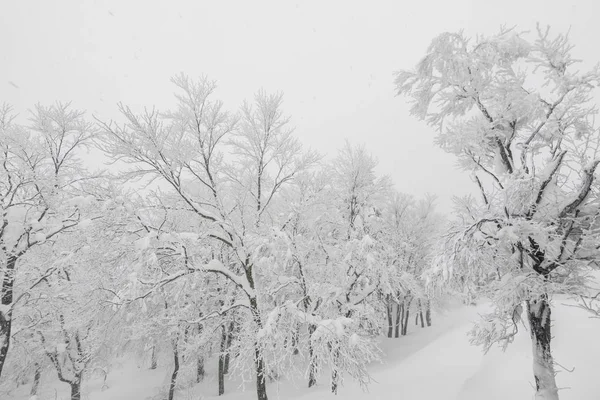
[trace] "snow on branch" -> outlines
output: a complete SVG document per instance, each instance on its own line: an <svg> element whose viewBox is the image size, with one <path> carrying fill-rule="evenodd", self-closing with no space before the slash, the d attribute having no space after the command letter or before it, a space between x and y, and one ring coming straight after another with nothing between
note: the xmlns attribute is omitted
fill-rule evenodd
<svg viewBox="0 0 600 400"><path fill-rule="evenodd" d="M230 311L236 308L243 307L248 308L248 305L243 303L235 303L229 306L223 307L220 310L216 310L206 315L194 320L181 320L181 321L191 325L198 324L204 321L212 318L219 317L226 315Z"/></svg>
<svg viewBox="0 0 600 400"><path fill-rule="evenodd" d="M254 289L250 285L248 281L244 276L235 274L224 266L220 261L214 259L208 262L210 263L200 267L197 267L194 269L217 273L223 275L234 283L243 290L244 290L249 297L254 298L256 297L256 293Z"/></svg>
<svg viewBox="0 0 600 400"><path fill-rule="evenodd" d="M594 174L597 167L600 162L600 159L596 159L586 166L583 171L584 176L581 188L576 198L566 205L563 209L560 214L560 218L564 218L565 216L574 212L583 202L589 193L594 179Z"/></svg>
<svg viewBox="0 0 600 400"><path fill-rule="evenodd" d="M535 211L536 207L540 204L543 198L544 192L547 187L554 177L557 171L558 171L567 152L566 150L560 153L546 168L546 173L541 175L542 183L538 192L535 202L529 213L531 216Z"/></svg>

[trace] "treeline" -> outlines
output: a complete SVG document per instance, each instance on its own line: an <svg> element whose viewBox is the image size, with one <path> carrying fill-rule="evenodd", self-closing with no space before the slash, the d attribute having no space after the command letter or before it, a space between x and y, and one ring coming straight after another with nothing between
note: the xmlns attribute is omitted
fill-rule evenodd
<svg viewBox="0 0 600 400"><path fill-rule="evenodd" d="M259 92L237 112L230 112L214 97L215 83L205 78L194 81L181 74L172 80L177 89L175 109L164 111L146 109L139 115L124 105L119 105L123 123L92 121L68 104L35 107L28 125L17 124L8 106L0 114L2 157L1 185L4 224L0 236L3 261L0 366L3 382L30 383L32 395L38 390L41 374L54 370L59 380L71 386L71 399L80 399L83 379L96 374L106 377L116 356L129 353L148 358L151 369L167 354L173 369L166 397L173 400L176 389L203 380L207 362L218 363L217 394L225 393L225 375L233 374L255 381L258 400L267 399L267 382L293 374L305 374L309 388L327 373L334 394L346 375L366 385L369 381L366 365L380 356L375 339L382 334L398 337L406 334L412 311L422 327L430 325L433 292L428 290L422 273L429 267L443 220L435 211L433 197L417 200L395 192L389 178L376 176L376 161L365 148L346 143L332 160L302 147L282 109L283 95ZM115 163L118 173L92 172L82 161L91 147Z"/></svg>

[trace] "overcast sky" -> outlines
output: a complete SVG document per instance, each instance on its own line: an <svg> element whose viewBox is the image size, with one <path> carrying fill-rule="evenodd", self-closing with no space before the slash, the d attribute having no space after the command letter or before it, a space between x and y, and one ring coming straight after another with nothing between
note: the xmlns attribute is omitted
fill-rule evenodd
<svg viewBox="0 0 600 400"><path fill-rule="evenodd" d="M570 31L575 56L591 64L600 62L598 11L596 1L512 1L347 1L202 1L164 1L0 0L0 102L9 102L23 115L37 102L72 101L73 105L103 119L117 118L116 103L164 108L173 105L171 75L182 72L194 77L205 74L219 83L218 95L232 111L261 88L285 93L284 109L292 118L297 134L305 144L323 153L334 154L346 138L355 144L364 143L380 163L379 172L391 175L399 191L420 195L427 192L438 194L442 208L448 211L451 196L471 192L473 187L467 175L454 168L454 159L434 146L432 130L409 115L405 100L394 96L392 72L413 67L422 56L432 38L441 32L464 30L467 35L495 33L502 24L534 31L536 22L551 26L558 32Z"/></svg>

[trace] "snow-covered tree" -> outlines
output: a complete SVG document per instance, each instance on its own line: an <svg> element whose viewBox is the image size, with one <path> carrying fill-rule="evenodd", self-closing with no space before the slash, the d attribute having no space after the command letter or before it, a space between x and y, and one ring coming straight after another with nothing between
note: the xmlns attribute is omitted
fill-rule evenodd
<svg viewBox="0 0 600 400"><path fill-rule="evenodd" d="M435 213L435 198L430 196L417 200L410 196L404 194L394 193L388 201L383 214L384 222L381 227L378 236L384 244L384 255L388 269L386 276L387 279L381 290L387 314L387 337L406 335L411 308L415 310L415 318L418 324L419 317L422 326L431 326L431 301L432 293L429 289L425 275L431 269L436 249L443 227L443 219Z"/></svg>
<svg viewBox="0 0 600 400"><path fill-rule="evenodd" d="M115 288L126 279L119 262L123 255L123 248L117 244L122 236L121 207L113 201L114 193L87 186L86 190L93 199L91 207L97 213L95 217L81 220L78 224L76 232L66 231L48 241L47 245L34 248L21 261L22 265L17 276L19 284L15 286L15 292L19 297L19 313L13 321L14 330L12 336L31 356L31 362L38 377L41 366L49 365L61 382L69 384L72 399L81 399L83 378L101 370L105 377L120 339L119 333L122 321L117 310L113 309L115 292L106 288ZM11 352L8 359L11 367L19 367L28 361ZM22 285L33 277L37 278L36 285ZM80 211L85 214L92 214L82 204Z"/></svg>
<svg viewBox="0 0 600 400"><path fill-rule="evenodd" d="M85 218L81 211L88 202L87 196L80 191L80 183L88 177L78 158L93 138L96 132L92 124L85 121L83 112L72 109L69 104L57 104L49 107L38 105L32 110L28 127L17 124L10 108L6 106L0 107L0 204L2 219L0 230L0 258L2 277L0 292L0 377L4 367L10 344L13 316L16 305L28 291L41 283L43 276L33 276L27 271L21 271L21 265L27 270L28 263L24 261L30 251L53 240L61 234L73 229ZM28 276L32 278L29 288L23 287L23 291L16 297L15 288L17 276Z"/></svg>
<svg viewBox="0 0 600 400"><path fill-rule="evenodd" d="M595 224L599 211L594 175L600 160L598 152L600 142L597 128L593 125L596 108L590 103L592 91L598 84L600 77L598 67L584 73L576 69L568 38L563 35L551 36L548 29L537 28L537 38L504 29L497 35L470 40L460 33L444 33L434 39L425 56L414 71L399 71L395 81L398 94L407 95L413 102L412 113L438 130L437 142L445 150L456 155L462 167L470 172L481 193L481 202L465 202L448 243L450 253L446 258L446 271L475 283L492 300L495 310L473 329L473 341L488 347L495 342L507 343L511 341L522 313L527 315L533 348L533 369L536 385L536 399L559 399L551 350L551 301L554 294L578 295L585 291L588 269L597 268L599 236Z"/></svg>
<svg viewBox="0 0 600 400"><path fill-rule="evenodd" d="M310 167L318 158L311 152L304 152L292 136L281 110L281 96L258 92L253 106L245 105L240 126L236 128L237 118L223 110L221 102L212 100L215 83L203 78L196 82L184 76L177 76L172 81L180 90L177 96L178 104L176 110L162 114L155 110L147 110L139 116L122 104L120 108L127 122L123 125L101 123L104 134L102 147L112 157L135 166L129 173L129 177L160 179L161 184L168 187L168 194L177 196L177 201L168 205L187 215L187 220L195 224L193 231L196 243L183 250L181 232L173 232L178 262L185 267L155 280L148 290L152 291L196 272L215 274L225 278L226 285L235 288L233 302L227 302L200 318L223 317L229 310L238 309L242 310L246 347L243 354L252 354L259 400L267 400L266 383L267 371L258 333L263 327L265 314L272 305L268 300L270 296L266 289L272 276L266 265L259 263L265 234L274 226L282 203L278 199L301 171ZM146 238L139 239L145 243L157 234L157 230L150 230ZM204 252L213 248L208 258ZM157 265L156 260L147 265Z"/></svg>
<svg viewBox="0 0 600 400"><path fill-rule="evenodd" d="M308 359L306 374L309 388L316 384L321 372L330 370L332 391L336 391L346 374L364 385L370 381L366 368L369 362L378 358L379 354L374 340L377 333L377 315L371 311L369 300L377 285L366 286L367 278L355 284L356 277L347 275L349 263L347 258L352 257L357 264L364 263L372 249L370 238L363 243L355 238L348 244L345 214L339 214L338 193L328 172L321 171L302 176L289 214L283 226L267 240L268 259L277 278L271 291L275 306L267 319L269 328L262 331L270 343L277 341L280 345L278 366L280 370L292 370L297 361L288 357L299 353ZM373 262L360 267L363 272L371 267ZM294 351L285 351L286 346Z"/></svg>
<svg viewBox="0 0 600 400"><path fill-rule="evenodd" d="M328 190L333 197L330 201L332 208L328 218L321 220L317 226L320 231L320 251L325 259L327 278L321 280L329 284L328 300L321 309L321 314L327 316L326 320L341 324L349 329L338 329L338 333L348 331L350 335L363 335L367 344L378 331L377 314L373 312L372 303L376 297L384 276L386 267L381 256L382 250L382 243L376 239L377 231L386 197L391 194L391 183L388 177L378 177L375 171L377 160L367 152L364 146L353 146L347 141L328 168L329 185ZM328 344L333 352L329 357L332 370L332 392L336 393L342 378L344 358L341 352L343 340ZM363 368L373 358L357 355L356 362ZM369 376L365 374L353 376L360 380ZM370 349L365 353L374 354Z"/></svg>

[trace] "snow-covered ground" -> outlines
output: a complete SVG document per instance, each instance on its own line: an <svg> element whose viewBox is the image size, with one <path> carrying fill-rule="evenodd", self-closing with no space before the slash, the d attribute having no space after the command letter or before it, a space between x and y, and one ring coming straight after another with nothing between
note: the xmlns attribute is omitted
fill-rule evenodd
<svg viewBox="0 0 600 400"><path fill-rule="evenodd" d="M339 392L338 398L348 400L362 399L457 400L533 399L533 378L531 372L531 354L528 333L523 326L513 344L504 352L495 347L485 356L479 348L470 346L466 334L482 307L460 307L435 318L433 327L424 329L413 327L408 336L398 339L383 339L381 344L385 354L383 363L370 366L374 382L366 393L348 378ZM591 319L585 311L563 305L557 298L554 303L554 354L556 362L574 372L569 372L559 367L558 383L561 388L561 400L600 400L600 380L597 375L600 369L599 319ZM170 374L169 367L152 370L137 366L135 362L124 362L122 366L113 370L106 380L109 388L101 391L101 380L92 380L85 385L83 399L96 400L126 400L165 399L164 391ZM304 380L269 384L269 398L307 400L332 399L327 378L323 377L319 386L308 390ZM215 375L209 367L207 379L197 386L182 390L175 396L179 400L195 400L217 398ZM40 390L39 400L68 399L68 386L57 381L48 372ZM220 399L238 400L255 398L253 387L249 384L243 392L237 382L226 382L227 394ZM20 388L2 399L26 400L29 386Z"/></svg>

